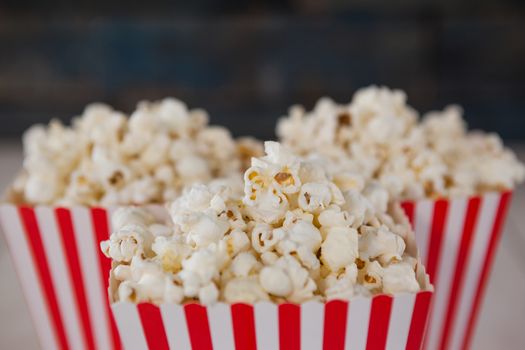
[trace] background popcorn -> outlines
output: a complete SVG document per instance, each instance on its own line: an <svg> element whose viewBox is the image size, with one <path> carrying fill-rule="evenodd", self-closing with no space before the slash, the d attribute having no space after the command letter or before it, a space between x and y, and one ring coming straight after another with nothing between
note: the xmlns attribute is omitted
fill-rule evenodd
<svg viewBox="0 0 525 350"><path fill-rule="evenodd" d="M140 102L135 110L129 117L102 104L94 104L87 106L82 115L74 119L71 127L66 127L54 120L46 127L39 125L33 127L26 132L23 138L25 157L23 172L17 180L15 188L16 198L23 202L32 204L85 205L104 205L161 203L174 200L180 193L183 187L198 182L208 183L211 179L237 177L249 164L249 158L262 154L262 145L252 138L243 138L236 142L225 128L208 125L208 117L205 111L197 109L190 110L179 100L169 98L156 102Z"/></svg>
<svg viewBox="0 0 525 350"><path fill-rule="evenodd" d="M252 166L244 173L244 191L235 190L224 184L197 184L190 187L169 206L170 222L151 221L152 217L145 208L121 208L113 216L114 230L109 240L101 244L102 251L113 260L111 299L115 301L150 302L158 304L164 302L182 303L194 300L207 305L219 301L252 303L266 299L277 303L285 301L300 303L310 300L346 299L383 293L417 292L426 288L427 278L423 266L419 263L407 219L398 206L388 203L388 192L378 184L372 184L360 190L354 188L344 191L339 188L322 166L322 160L301 159L277 142L265 142L266 156L252 159Z"/></svg>
<svg viewBox="0 0 525 350"><path fill-rule="evenodd" d="M468 132L459 106L448 106L443 111L426 113L420 121L417 112L406 103L406 96L404 92L383 87L372 86L357 91L348 105L339 105L326 98L321 98L311 112L306 112L302 106L292 106L287 116L280 120L277 126L277 134L281 142L303 156L315 157L321 155L329 159L325 164L334 177L334 181L342 190L361 187L370 180L378 180L388 191L391 198L402 199L436 198L445 196L472 195L487 191L499 191L511 189L525 178L525 168L511 151L505 148L497 135L483 133L478 131Z"/></svg>

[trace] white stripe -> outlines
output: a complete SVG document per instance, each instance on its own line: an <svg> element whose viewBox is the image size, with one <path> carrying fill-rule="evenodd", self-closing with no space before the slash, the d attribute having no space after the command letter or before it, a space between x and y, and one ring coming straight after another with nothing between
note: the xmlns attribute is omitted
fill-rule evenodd
<svg viewBox="0 0 525 350"><path fill-rule="evenodd" d="M449 202L446 224L444 228L440 256L436 272L439 278L434 282L435 291L433 296L429 324L429 328L427 331L427 349L437 349L440 344L441 336L448 307L448 300L453 281L460 244L462 236L467 207L467 200L463 198L456 198Z"/></svg>
<svg viewBox="0 0 525 350"><path fill-rule="evenodd" d="M69 263L65 256L64 246L60 236L58 224L53 210L49 207L37 207L35 211L42 237L42 241L45 248L47 261L49 265L59 307L65 329L68 339L69 346L73 349L85 349L84 337L81 329L80 320L73 292L74 291L68 268Z"/></svg>
<svg viewBox="0 0 525 350"><path fill-rule="evenodd" d="M434 205L435 202L430 200L415 201L414 212L414 223L415 236L419 254L424 265L428 264L428 248L431 232L433 215Z"/></svg>
<svg viewBox="0 0 525 350"><path fill-rule="evenodd" d="M73 207L71 211L72 220L82 274L84 287L86 295L90 321L94 333L95 343L99 349L111 349L110 326L109 316L104 304L108 303L108 294L102 282L102 278L107 278L108 276L102 277L100 271L100 264L98 256L98 252L99 246L96 242L94 228L92 222L90 210L84 207Z"/></svg>
<svg viewBox="0 0 525 350"><path fill-rule="evenodd" d="M500 195L493 193L484 196L482 201L480 210L478 213L477 221L465 271L463 286L459 300L455 325L451 330L451 349L459 349L464 336L471 312L472 304L477 288L483 264L486 259L492 230L497 213Z"/></svg>
<svg viewBox="0 0 525 350"><path fill-rule="evenodd" d="M213 347L215 349L235 349L233 334L233 330L230 305L222 303L215 303L217 304L207 307L208 318Z"/></svg>
<svg viewBox="0 0 525 350"><path fill-rule="evenodd" d="M39 337L40 343L43 349L58 349L59 347L53 329L53 324L51 314L46 305L44 289L40 284L40 279L37 272L36 264L33 260L29 243L26 239L26 235L17 208L12 205L0 205L0 221L9 249L10 254L15 266L31 315Z"/></svg>
<svg viewBox="0 0 525 350"><path fill-rule="evenodd" d="M112 304L113 313L121 338L124 349L129 350L147 350L148 348L136 305L131 303L122 302Z"/></svg>
<svg viewBox="0 0 525 350"><path fill-rule="evenodd" d="M257 343L257 349L264 350L272 350L279 349L279 322L277 305L269 302L261 302L256 304L254 308L255 324Z"/></svg>
<svg viewBox="0 0 525 350"><path fill-rule="evenodd" d="M366 349L367 338L368 334L370 314L371 310L371 298L356 298L349 303L345 345L345 350L354 349Z"/></svg>
<svg viewBox="0 0 525 350"><path fill-rule="evenodd" d="M324 320L324 304L317 301L310 301L302 304L300 313L301 317L301 349L309 350L322 349L323 342Z"/></svg>
<svg viewBox="0 0 525 350"><path fill-rule="evenodd" d="M406 346L411 323L416 295L414 294L401 294L393 298L386 345L386 349L396 350L405 348Z"/></svg>
<svg viewBox="0 0 525 350"><path fill-rule="evenodd" d="M160 308L169 346L173 350L180 350L191 349L191 344L187 327L183 306L174 304L162 304Z"/></svg>

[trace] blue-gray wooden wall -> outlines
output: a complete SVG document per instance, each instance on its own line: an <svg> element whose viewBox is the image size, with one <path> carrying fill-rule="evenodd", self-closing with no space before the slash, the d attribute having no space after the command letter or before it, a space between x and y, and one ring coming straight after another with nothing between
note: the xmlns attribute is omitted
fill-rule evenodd
<svg viewBox="0 0 525 350"><path fill-rule="evenodd" d="M66 121L90 101L104 101L129 112L138 100L175 96L187 102L190 106L206 108L211 113L212 122L230 127L236 135L252 134L262 138L272 138L275 120L293 103L302 103L310 108L318 97L328 95L344 103L358 87L374 83L405 89L412 105L423 111L442 107L449 102L463 104L470 126L499 132L508 139L525 139L525 1L380 0L336 1L297 0L262 2L200 0L191 2L149 1L26 1L2 0L0 7L0 137L16 137L33 122L45 122L54 116Z"/></svg>

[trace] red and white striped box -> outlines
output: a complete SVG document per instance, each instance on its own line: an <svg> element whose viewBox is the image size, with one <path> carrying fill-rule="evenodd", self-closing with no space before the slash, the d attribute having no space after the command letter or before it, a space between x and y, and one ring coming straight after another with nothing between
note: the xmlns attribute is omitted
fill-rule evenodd
<svg viewBox="0 0 525 350"><path fill-rule="evenodd" d="M425 344L425 349L468 349L482 305L483 298L504 224L512 192L496 192L472 197L432 200L425 200L403 203L403 207L412 223L421 259L435 289Z"/></svg>
<svg viewBox="0 0 525 350"><path fill-rule="evenodd" d="M117 329L112 315L107 297L108 279L111 263L100 251L99 242L108 239L110 231L109 209L80 207L66 208L42 206L32 207L0 204L0 221L25 297L30 312L43 349L121 349L121 344Z"/></svg>
<svg viewBox="0 0 525 350"><path fill-rule="evenodd" d="M240 303L231 305L221 303L207 307L196 304L177 305L165 304L158 306L149 303L137 304L119 302L111 305L116 320L124 348L136 350L149 349L191 349L195 350L214 349L317 349L421 349L431 301L432 292L425 291L414 294L404 294L393 296L381 295L370 298L358 298L351 301L309 302L299 305L287 303L278 305L266 302L249 305Z"/></svg>
<svg viewBox="0 0 525 350"><path fill-rule="evenodd" d="M43 349L120 349L123 343L127 349L148 344L153 350L167 344L174 348L179 345L187 345L199 350L211 344L218 348L249 348L255 344L260 349L294 348L300 345L302 349L326 348L397 348L405 346L411 349L418 349L423 337L430 304L431 292L422 292L414 295L380 296L370 299L357 299L350 302L335 301L324 304L311 302L302 305L261 303L254 306L242 304L229 305L221 304L208 308L194 304L185 306L165 305L159 308L149 304L136 305L121 303L114 304L111 312L107 296L110 261L100 252L99 243L109 237L111 209L80 207L65 208L42 206L32 207L0 204L0 222L31 313ZM117 320L122 337L121 338L114 319ZM159 332L165 337L151 336Z"/></svg>

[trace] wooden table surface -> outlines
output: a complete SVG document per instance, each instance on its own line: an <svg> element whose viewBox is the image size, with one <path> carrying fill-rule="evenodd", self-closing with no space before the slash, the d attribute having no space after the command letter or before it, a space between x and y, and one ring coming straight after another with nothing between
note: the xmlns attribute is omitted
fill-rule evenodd
<svg viewBox="0 0 525 350"><path fill-rule="evenodd" d="M495 262L491 279L487 290L483 311L481 315L473 344L473 349L523 349L525 342L525 254L521 250L525 248L525 186L520 186L514 196L510 214ZM35 349L39 348L37 337L31 322L15 272L7 250L3 235L0 236L0 349ZM16 172L20 169L22 161L21 145L17 142L1 142L0 147L0 189L4 189L10 182ZM512 147L517 151L521 160L525 160L525 145L516 145Z"/></svg>

